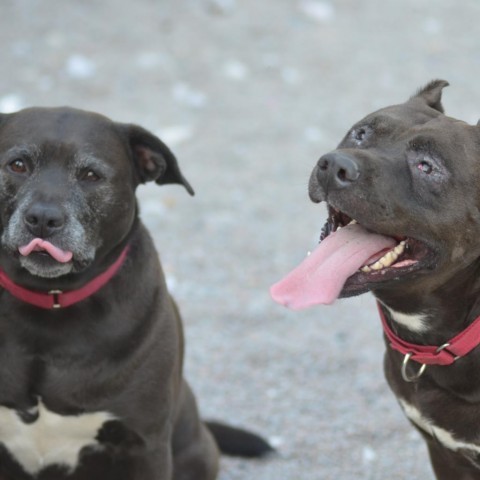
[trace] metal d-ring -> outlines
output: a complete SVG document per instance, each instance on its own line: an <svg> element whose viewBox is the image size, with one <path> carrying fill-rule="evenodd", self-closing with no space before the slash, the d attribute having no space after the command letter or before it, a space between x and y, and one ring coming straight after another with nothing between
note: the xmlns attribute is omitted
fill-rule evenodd
<svg viewBox="0 0 480 480"><path fill-rule="evenodd" d="M427 366L426 364L422 364L418 371L413 375L409 376L407 372L407 366L413 354L414 353L407 353L404 357L402 364L401 372L403 379L407 382L416 382L421 377L425 370Z"/></svg>
<svg viewBox="0 0 480 480"><path fill-rule="evenodd" d="M450 346L450 343L445 343L436 349L436 353L437 353L441 351ZM457 355L457 356L454 357L454 361L458 360L461 357Z"/></svg>

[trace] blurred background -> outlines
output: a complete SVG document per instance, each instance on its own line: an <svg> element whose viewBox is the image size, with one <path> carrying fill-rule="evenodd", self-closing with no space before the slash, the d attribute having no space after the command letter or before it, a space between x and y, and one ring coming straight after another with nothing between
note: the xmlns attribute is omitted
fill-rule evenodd
<svg viewBox="0 0 480 480"><path fill-rule="evenodd" d="M11 112L30 105L69 105L100 112L119 121L139 123L161 137L175 151L184 174L197 191L193 199L179 186L139 188L142 217L151 230L162 259L168 282L183 311L187 341L186 375L193 386L204 416L252 428L266 436L278 447L278 454L260 462L223 458L220 480L324 480L433 478L423 443L402 415L383 378L381 328L370 294L301 312L289 312L269 299L268 287L298 263L316 243L326 215L322 206L310 204L306 193L309 174L319 156L333 148L352 124L372 110L394 103L401 103L432 78L445 78L452 85L443 92L446 113L475 124L480 116L480 30L480 2L473 0L402 0L139 0L1 0L0 111Z"/></svg>

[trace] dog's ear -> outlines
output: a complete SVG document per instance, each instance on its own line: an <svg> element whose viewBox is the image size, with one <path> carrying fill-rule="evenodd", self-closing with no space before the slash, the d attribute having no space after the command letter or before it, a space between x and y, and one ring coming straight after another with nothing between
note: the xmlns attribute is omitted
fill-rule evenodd
<svg viewBox="0 0 480 480"><path fill-rule="evenodd" d="M439 111L439 112L444 113L443 106L441 102L442 92L443 88L450 84L446 81L437 79L432 81L424 87L419 90L412 98L419 98L423 100L428 106Z"/></svg>
<svg viewBox="0 0 480 480"><path fill-rule="evenodd" d="M160 185L174 183L183 185L190 194L194 196L194 190L181 172L177 162L176 158L169 148L157 137L142 127L132 124L117 124L122 134L126 136L141 183L153 181Z"/></svg>

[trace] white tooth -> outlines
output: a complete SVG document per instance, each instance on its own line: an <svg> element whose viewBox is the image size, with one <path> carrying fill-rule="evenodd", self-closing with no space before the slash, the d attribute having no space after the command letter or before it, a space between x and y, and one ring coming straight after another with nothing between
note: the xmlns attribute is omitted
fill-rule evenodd
<svg viewBox="0 0 480 480"><path fill-rule="evenodd" d="M311 251L308 251L307 253L307 257L311 255Z"/></svg>
<svg viewBox="0 0 480 480"><path fill-rule="evenodd" d="M386 256L381 259L380 258L380 263L385 267L391 266L392 260Z"/></svg>
<svg viewBox="0 0 480 480"><path fill-rule="evenodd" d="M371 272L372 270L377 271L390 266L397 260L399 256L404 250L404 245L399 244L395 249L388 252L382 257L373 264L364 266L360 269L362 272L367 273Z"/></svg>
<svg viewBox="0 0 480 480"><path fill-rule="evenodd" d="M385 261L383 263L387 262L389 264L384 266L389 266L393 263L394 263L397 258L398 258L397 254L393 251L390 251L390 252L386 254L384 258L381 260Z"/></svg>
<svg viewBox="0 0 480 480"><path fill-rule="evenodd" d="M347 226L357 224L358 222L356 220L352 219L348 224Z"/></svg>

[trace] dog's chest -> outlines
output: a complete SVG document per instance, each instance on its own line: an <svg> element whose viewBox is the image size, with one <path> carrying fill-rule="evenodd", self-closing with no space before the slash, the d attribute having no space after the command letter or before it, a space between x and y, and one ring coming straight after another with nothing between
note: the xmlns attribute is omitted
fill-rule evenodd
<svg viewBox="0 0 480 480"><path fill-rule="evenodd" d="M38 415L34 415L35 421L28 423L21 419L15 410L0 406L0 441L27 473L34 474L49 465L60 464L72 471L78 464L80 450L87 446L101 448L96 437L103 424L107 421L112 420L114 416L106 412L100 412L71 416L62 416L50 411L40 402L38 406Z"/></svg>

